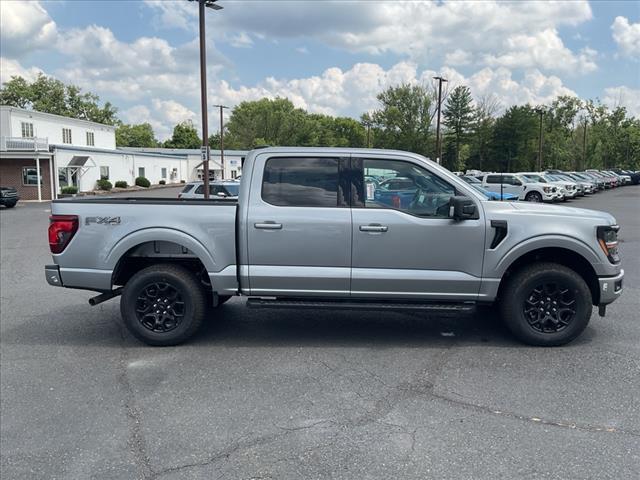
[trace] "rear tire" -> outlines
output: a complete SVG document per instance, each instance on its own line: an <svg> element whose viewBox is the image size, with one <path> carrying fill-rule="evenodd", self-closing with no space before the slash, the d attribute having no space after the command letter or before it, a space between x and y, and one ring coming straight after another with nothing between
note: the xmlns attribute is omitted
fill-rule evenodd
<svg viewBox="0 0 640 480"><path fill-rule="evenodd" d="M542 201L542 195L538 192L533 191L535 192L530 192L525 196L525 200L530 202L541 203Z"/></svg>
<svg viewBox="0 0 640 480"><path fill-rule="evenodd" d="M516 338L529 345L542 346L554 346L565 345L579 336L588 325L592 311L592 299L590 290L582 277L568 267L553 263L541 263L527 266L520 270L508 281L502 294L501 309L503 321Z"/></svg>
<svg viewBox="0 0 640 480"><path fill-rule="evenodd" d="M17 202L13 202L15 203L7 203L5 204L6 208L14 208L16 206Z"/></svg>
<svg viewBox="0 0 640 480"><path fill-rule="evenodd" d="M124 286L121 302L121 313L124 323L131 334L143 342L155 346L167 346L180 344L195 334L202 324L207 307L207 303L204 290L193 273L181 266L168 264L159 264L144 269L134 275Z"/></svg>

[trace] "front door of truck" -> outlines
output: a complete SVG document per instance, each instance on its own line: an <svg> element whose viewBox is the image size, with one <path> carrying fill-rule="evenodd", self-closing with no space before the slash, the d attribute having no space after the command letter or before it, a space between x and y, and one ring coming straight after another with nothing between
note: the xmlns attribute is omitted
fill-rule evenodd
<svg viewBox="0 0 640 480"><path fill-rule="evenodd" d="M363 192L352 208L353 226L353 251L351 287L352 297L427 300L432 299L458 301L477 300L481 281L485 236L484 212L477 201L480 219L456 221L449 217L449 198L459 193L452 184L413 159L381 154L367 158L351 159L356 183L356 190ZM385 188L388 184L394 188Z"/></svg>
<svg viewBox="0 0 640 480"><path fill-rule="evenodd" d="M334 155L313 154L268 156L264 154L256 157L251 181L247 225L249 284L250 294L260 296L313 296L340 297L349 295L351 259L351 212L341 184L341 170L348 159L342 159Z"/></svg>

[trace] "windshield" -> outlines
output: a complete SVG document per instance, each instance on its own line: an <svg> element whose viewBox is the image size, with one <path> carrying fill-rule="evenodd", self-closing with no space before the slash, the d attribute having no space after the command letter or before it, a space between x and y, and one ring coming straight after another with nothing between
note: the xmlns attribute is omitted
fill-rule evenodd
<svg viewBox="0 0 640 480"><path fill-rule="evenodd" d="M489 200L490 198L490 197L487 192L487 191L480 187L478 184L474 183L470 183L472 187L476 189L485 199Z"/></svg>
<svg viewBox="0 0 640 480"><path fill-rule="evenodd" d="M547 183L547 182L543 176L531 174L527 174L522 176L526 179L527 183L536 183L534 182L543 183Z"/></svg>
<svg viewBox="0 0 640 480"><path fill-rule="evenodd" d="M473 185L474 184L481 184L482 182L478 179L474 177L467 176L463 176L462 179L468 183Z"/></svg>
<svg viewBox="0 0 640 480"><path fill-rule="evenodd" d="M239 194L239 184L224 184L224 189L228 192L229 196L238 196Z"/></svg>

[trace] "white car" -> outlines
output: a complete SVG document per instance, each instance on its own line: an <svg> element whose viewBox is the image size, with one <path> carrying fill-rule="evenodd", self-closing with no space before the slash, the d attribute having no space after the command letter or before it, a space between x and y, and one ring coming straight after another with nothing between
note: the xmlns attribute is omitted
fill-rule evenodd
<svg viewBox="0 0 640 480"><path fill-rule="evenodd" d="M239 194L240 182L234 181L216 180L209 183L210 198L217 199L227 198L228 199L237 199ZM204 199L204 185L202 181L194 181L186 184L182 191L178 194L178 198Z"/></svg>
<svg viewBox="0 0 640 480"><path fill-rule="evenodd" d="M530 181L521 175L515 174L492 173L485 175L482 179L482 188L497 193L511 193L517 195L519 200L534 202L552 202L559 199L558 187L552 185Z"/></svg>
<svg viewBox="0 0 640 480"><path fill-rule="evenodd" d="M578 194L578 187L576 183L572 181L568 181L554 178L550 175L537 172L519 172L520 175L531 181L542 183L547 183L557 186L561 194L561 200L566 201L566 200L575 198Z"/></svg>

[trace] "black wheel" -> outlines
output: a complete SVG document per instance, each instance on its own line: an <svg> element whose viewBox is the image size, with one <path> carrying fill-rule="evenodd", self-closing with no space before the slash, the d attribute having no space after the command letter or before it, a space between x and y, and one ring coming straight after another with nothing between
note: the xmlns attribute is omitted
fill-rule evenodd
<svg viewBox="0 0 640 480"><path fill-rule="evenodd" d="M5 204L6 208L13 208L15 207L17 202L13 202L15 203L7 203Z"/></svg>
<svg viewBox="0 0 640 480"><path fill-rule="evenodd" d="M524 343L540 346L555 346L567 344L580 335L589 323L592 311L592 297L586 282L574 271L564 266L553 263L541 263L528 266L516 273L508 282L502 294L501 308L503 320L514 335Z"/></svg>
<svg viewBox="0 0 640 480"><path fill-rule="evenodd" d="M121 313L126 327L138 339L150 345L163 346L175 345L184 342L196 332L202 323L206 310L207 303L204 291L194 274L179 265L161 264L146 268L135 274L125 285L121 300Z"/></svg>
<svg viewBox="0 0 640 480"><path fill-rule="evenodd" d="M530 202L534 202L538 203L542 202L542 195L538 192L533 191L535 192L530 192L525 196L525 200Z"/></svg>

